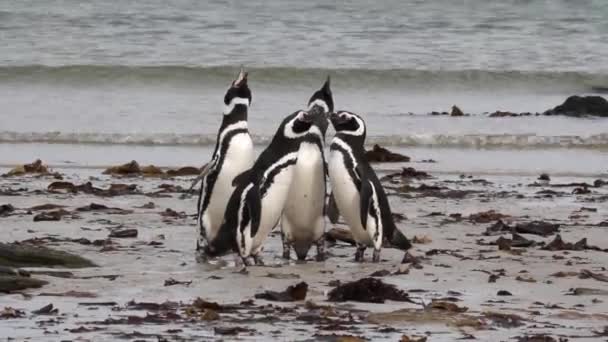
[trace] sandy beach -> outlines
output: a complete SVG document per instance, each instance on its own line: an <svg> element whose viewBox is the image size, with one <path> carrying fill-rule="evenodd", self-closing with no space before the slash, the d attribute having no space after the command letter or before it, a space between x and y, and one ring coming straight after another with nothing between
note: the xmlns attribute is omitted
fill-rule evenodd
<svg viewBox="0 0 608 342"><path fill-rule="evenodd" d="M128 194L113 196L108 192L72 193L50 186L60 176L29 174L0 178L0 204L10 204L13 209L0 216L0 241L48 247L80 255L99 266L80 268L25 268L33 277L48 282L45 286L2 295L0 334L10 340L49 340L110 341L119 339L149 341L251 340L412 341L449 341L475 338L482 341L542 341L525 337L548 335L543 341L606 341L608 274L606 267L608 213L605 206L608 188L597 176L552 177L549 183L540 185L537 176L491 175L463 175L453 172L430 172L429 178L409 172L384 179L394 213L406 216L397 225L415 243L413 251L420 263L401 264L402 251L384 248L380 264L353 262L354 247L339 241L329 245L330 258L324 262L289 263L280 259L280 237L274 232L264 249L265 266L249 267L245 273L234 267L232 256L210 265L197 264L194 257L196 197L184 195L193 177L115 177L102 174L103 169L59 168L51 170L75 185L91 182L94 188L107 189L113 184L132 184ZM387 300L383 303L329 302L330 292L338 285L373 276L383 283L393 285L407 296L407 302ZM267 290L280 292L303 281L307 284L305 299L286 302L255 298ZM414 163L374 164L380 175L399 173L402 167L413 167L419 171L439 170L442 163ZM499 238L512 239L511 229L519 231L532 221L543 221L548 228L544 235L520 234L512 241L495 243ZM59 221L34 221L36 214L65 210ZM107 237L128 229L136 229L137 237ZM503 225L491 235L483 234L499 220ZM45 204L56 205L40 211L35 207ZM328 229L346 227L328 223ZM565 243L554 242L558 234ZM572 245L585 237L587 242Z"/></svg>

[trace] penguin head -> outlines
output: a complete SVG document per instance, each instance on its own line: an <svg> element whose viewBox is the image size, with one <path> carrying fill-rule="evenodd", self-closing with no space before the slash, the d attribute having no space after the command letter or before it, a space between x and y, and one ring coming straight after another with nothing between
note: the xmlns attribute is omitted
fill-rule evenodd
<svg viewBox="0 0 608 342"><path fill-rule="evenodd" d="M324 136L328 126L327 114L333 112L334 108L332 92L330 86L330 77L328 76L323 86L312 95L308 102L308 111L315 119L317 124L321 130Z"/></svg>
<svg viewBox="0 0 608 342"><path fill-rule="evenodd" d="M284 137L290 139L296 139L301 138L309 134L316 134L320 136L321 134L320 130L316 124L316 119L315 115L307 111L300 110L287 117L282 124L281 132Z"/></svg>
<svg viewBox="0 0 608 342"><path fill-rule="evenodd" d="M247 82L248 73L241 68L240 72L236 79L231 83L231 86L226 93L224 99L224 115L229 115L236 111L241 111L248 108L251 103L252 95Z"/></svg>
<svg viewBox="0 0 608 342"><path fill-rule="evenodd" d="M364 120L358 115L354 113L347 111L341 110L330 114L330 120L337 134L350 135L348 136L359 137L365 140L366 132L366 128Z"/></svg>

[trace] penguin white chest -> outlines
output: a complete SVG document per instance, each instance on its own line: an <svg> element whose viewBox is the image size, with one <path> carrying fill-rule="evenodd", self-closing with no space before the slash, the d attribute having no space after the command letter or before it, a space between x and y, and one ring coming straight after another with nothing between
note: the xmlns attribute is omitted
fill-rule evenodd
<svg viewBox="0 0 608 342"><path fill-rule="evenodd" d="M371 245L372 241L369 234L362 226L360 216L360 196L359 191L352 179L346 165L343 152L333 149L330 153L328 170L330 181L332 188L332 192L341 215L343 216L351 231L355 240L359 243L367 245Z"/></svg>
<svg viewBox="0 0 608 342"><path fill-rule="evenodd" d="M254 159L253 144L250 136L246 133L242 133L236 135L231 139L222 164L217 167L220 167L213 189L205 189L211 193L209 204L204 213L202 218L207 231L207 235L209 239L213 239L217 233L223 221L227 204L235 188L232 183L235 177L250 168L253 164Z"/></svg>
<svg viewBox="0 0 608 342"><path fill-rule="evenodd" d="M325 176L322 153L317 144L304 142L300 146L297 163L294 168L292 180L283 216L283 220L289 220L289 226L294 228L294 230L303 230L310 231L318 226L319 218L323 216L323 212L325 197Z"/></svg>

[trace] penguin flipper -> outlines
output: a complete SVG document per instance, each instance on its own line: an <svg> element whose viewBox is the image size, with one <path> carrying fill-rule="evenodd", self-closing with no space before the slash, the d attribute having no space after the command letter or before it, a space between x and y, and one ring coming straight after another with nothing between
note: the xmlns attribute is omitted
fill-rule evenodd
<svg viewBox="0 0 608 342"><path fill-rule="evenodd" d="M261 201L259 189L255 184L248 192L246 198L246 204L249 215L251 228L251 236L253 237L256 235L259 228L261 217Z"/></svg>
<svg viewBox="0 0 608 342"><path fill-rule="evenodd" d="M234 177L232 184L234 186L238 186L241 184L243 184L249 179L252 172L252 170L250 169L248 170L247 170Z"/></svg>
<svg viewBox="0 0 608 342"><path fill-rule="evenodd" d="M367 220L371 205L372 205L373 195L373 191L372 186L368 180L362 180L360 190L359 192L360 196L360 216L362 227L367 230Z"/></svg>

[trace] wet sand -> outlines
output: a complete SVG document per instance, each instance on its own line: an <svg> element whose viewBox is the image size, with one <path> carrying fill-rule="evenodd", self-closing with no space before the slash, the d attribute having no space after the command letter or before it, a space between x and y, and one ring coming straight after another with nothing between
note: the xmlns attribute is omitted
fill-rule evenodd
<svg viewBox="0 0 608 342"><path fill-rule="evenodd" d="M402 251L384 248L380 264L370 264L371 251L367 252L365 264L354 263L354 247L341 242L327 248L331 256L326 262L288 263L280 259L280 238L276 231L266 243L264 257L267 267L249 267L246 274L234 267L232 256L208 266L197 263L194 257L196 196L185 198L179 188L155 195L162 183L187 188L192 178L113 178L96 169L54 169L67 181L78 185L89 181L96 187L107 189L111 183L135 184L138 194L108 197L82 193L52 193L47 188L54 177L30 175L0 178L0 204L10 204L16 209L0 219L0 242L12 242L38 238L41 245L78 254L96 263L99 267L50 270L72 272L61 277L36 274L31 276L50 282L41 288L1 295L0 311L7 307L22 311L21 317L0 319L0 335L18 340L54 340L109 341L118 339L152 341L249 340L340 340L339 336L353 336L364 340L397 341L404 335L414 338L426 336L429 342L473 338L482 341L513 341L537 334L572 340L599 341L608 339L608 277L607 262L608 186L551 186L576 182L593 185L598 176L552 177L550 185L532 186L538 175L502 175L498 173L462 177L456 172L441 172L441 159L437 163L375 164L382 176L409 165L431 173L432 179L402 179L399 175L385 182L394 212L408 217L397 225L409 238L417 237L412 253L421 258L419 265L401 265ZM500 236L511 239L511 232L488 236L482 234L497 221L495 215L469 216L490 209L507 216L501 220L511 227L537 220L559 225L559 234L564 241L574 243L586 237L588 246L569 251L540 249L555 239L556 233L546 235L520 234L537 245L526 247L499 247L493 244ZM328 301L328 294L337 284L357 280L382 270L378 279L408 293L412 302L359 303L353 301L338 303ZM303 281L309 285L305 301L275 302L254 297L267 290L280 291ZM33 217L41 212L27 209L47 203L62 205L69 214L56 221L34 222ZM113 230L137 229L136 238L109 238L109 242L87 243L71 239L106 240ZM82 212L75 209L93 203L133 212ZM33 313L51 302L58 312L49 314ZM195 305L198 297L221 306ZM165 287L167 279L188 282ZM408 269L407 274L393 275L398 270ZM508 291L511 296L498 296L499 291ZM595 289L589 296L581 288ZM328 223L328 228L345 227ZM27 268L31 271L49 270Z"/></svg>

